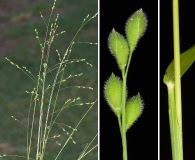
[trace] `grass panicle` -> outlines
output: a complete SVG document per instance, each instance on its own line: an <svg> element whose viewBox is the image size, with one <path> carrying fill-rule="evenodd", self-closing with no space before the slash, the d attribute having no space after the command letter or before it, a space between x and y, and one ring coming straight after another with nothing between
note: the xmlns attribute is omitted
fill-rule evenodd
<svg viewBox="0 0 195 160"><path fill-rule="evenodd" d="M80 79L78 78L85 75L84 71L81 73L71 74L67 71L67 67L74 63L78 63L78 65L84 62L87 66L85 67L94 67L91 63L86 61L86 59L71 59L71 54L75 44L92 45L97 45L97 43L91 42L76 42L78 36L81 30L92 20L97 17L97 12L94 16L87 15L84 19L76 33L69 44L65 52L63 53L57 49L55 49L59 62L56 64L51 66L50 61L50 54L53 53L53 43L58 36L63 35L65 31L58 32L58 24L59 14L56 15L54 21L52 20L54 15L53 15L56 3L56 0L54 1L48 21L43 17L42 13L40 13L42 19L46 29L44 40L40 38L38 29L35 29L35 37L37 40L40 47L41 57L38 75L33 74L27 67L21 67L13 62L9 58L5 58L9 63L17 68L27 75L30 79L34 82L35 86L31 91L25 91L31 97L27 123L24 123L13 116L11 117L16 121L17 121L27 128L27 139L26 156L4 154L0 155L1 158L15 157L19 159L36 160L44 160L48 144L53 143L57 144L59 150L55 156L55 160L59 159L62 152L68 143L76 144L76 140L74 138L74 133L78 132L78 127L89 112L97 103L97 99L91 102L82 102L82 99L80 97L72 98L66 98L66 94L68 93L69 89L74 88L82 90L85 89L89 91L91 95L92 93L93 87L87 85L78 85L78 84L70 86L69 83L72 79ZM67 108L71 108L77 106L89 106L86 111L78 122L76 126L74 126L64 123L58 121L58 118L63 115L65 120ZM97 148L97 144L92 144L97 137L97 133L92 140L87 144L83 150L79 156L78 154L78 160L82 159L96 148ZM57 127L60 128L62 132L59 134L52 131ZM59 97L64 96L64 101L59 103ZM65 139L61 137L68 137Z"/></svg>
<svg viewBox="0 0 195 160"><path fill-rule="evenodd" d="M127 101L128 96L127 83L127 77L130 64L132 55L137 45L138 41L144 34L147 26L147 19L145 14L141 8L133 14L127 21L125 29L126 31L126 38L124 37L114 29L111 32L108 38L108 44L111 54L114 55L116 61L121 72L122 80L116 76L112 72L112 74L105 84L104 91L105 99L107 100L108 104L113 111L117 117L121 136L123 152L123 160L128 160L127 146L127 142L126 133L128 130L140 116L143 110L143 101L139 93L135 96L131 98Z"/></svg>

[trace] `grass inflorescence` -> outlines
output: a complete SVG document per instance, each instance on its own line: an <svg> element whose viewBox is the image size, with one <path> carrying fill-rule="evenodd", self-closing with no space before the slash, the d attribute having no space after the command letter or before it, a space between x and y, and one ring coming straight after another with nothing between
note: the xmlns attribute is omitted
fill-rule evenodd
<svg viewBox="0 0 195 160"><path fill-rule="evenodd" d="M113 73L111 75L105 84L104 91L105 98L109 106L116 116L118 120L119 130L121 135L123 154L123 160L128 160L127 145L127 140L126 133L132 126L140 116L142 113L144 104L139 92L135 96L128 98L127 79L129 69L132 55L134 54L134 51L140 39L144 34L147 27L147 19L145 14L142 9L137 11L127 20L125 29L126 31L126 38L114 29L113 28L108 38L108 44L110 52L114 56L122 75L122 79Z"/></svg>
<svg viewBox="0 0 195 160"><path fill-rule="evenodd" d="M75 133L80 131L78 128L84 120L89 112L97 103L97 99L89 100L83 100L83 95L72 97L69 95L74 95L70 92L76 92L76 89L83 90L79 93L88 94L94 94L93 87L89 84L83 83L85 79L81 78L85 75L85 73L89 68L93 68L93 65L84 58L71 58L71 55L76 45L84 45L88 47L87 45L97 45L97 42L77 42L78 36L81 31L89 21L93 20L97 16L97 12L94 16L87 15L67 47L67 49L63 52L55 48L54 42L56 37L60 36L66 33L65 31L58 31L58 24L59 14L53 15L56 3L56 0L54 0L50 15L47 21L42 14L40 14L46 29L45 38L41 38L39 34L39 30L35 28L35 36L39 45L41 53L41 59L38 74L34 74L27 67L18 65L7 57L5 59L12 65L27 75L35 85L31 90L26 90L25 93L30 95L30 101L27 119L24 123L14 115L11 116L15 121L20 123L26 130L26 156L3 154L0 155L1 158L5 158L15 157L19 159L23 158L28 160L32 159L36 160L55 159L55 160L65 158L61 156L66 146L71 143L76 146L78 138L74 138ZM89 143L83 146L83 151L77 154L77 159L82 159L97 148L97 144L94 144L94 141L97 141L97 135L96 133ZM70 120L66 116L67 112L70 112L69 107L72 111L72 115L79 106L83 107L82 109L76 123L69 124ZM75 66L79 67L79 65L85 65L86 69L78 73L73 71ZM57 64L53 64L51 54L55 53L58 60ZM49 150L51 145L53 146L54 153L51 155ZM56 17L52 20L54 15Z"/></svg>

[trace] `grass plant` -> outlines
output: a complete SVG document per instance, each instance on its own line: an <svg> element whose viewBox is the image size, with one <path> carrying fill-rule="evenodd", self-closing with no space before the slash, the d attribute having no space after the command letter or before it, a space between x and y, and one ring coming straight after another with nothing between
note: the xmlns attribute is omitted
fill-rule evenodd
<svg viewBox="0 0 195 160"><path fill-rule="evenodd" d="M31 90L26 90L26 93L30 95L30 101L27 119L25 123L13 115L11 117L25 128L26 132L26 155L14 155L2 154L0 155L1 159L9 159L14 157L18 159L37 160L47 160L51 159L56 160L65 158L62 154L67 146L67 145L71 143L75 146L77 142L74 138L75 133L79 131L80 126L94 106L97 106L97 99L90 101L83 100L83 95L79 95L75 97L70 97L71 93L76 91L76 89L81 90L81 93L86 94L94 94L93 89L89 84L82 83L84 74L89 68L93 68L93 65L84 58L71 58L71 54L77 46L83 45L88 46L97 45L97 42L87 42L79 41L78 36L81 31L84 30L86 25L92 20L97 17L97 13L92 16L87 15L85 18L64 52L55 48L53 44L55 39L65 34L65 31L58 31L58 24L59 14L54 15L54 11L56 4L56 0L54 0L50 15L47 21L41 13L41 17L46 28L45 37L41 39L38 29L34 29L41 53L41 59L38 74L35 74L25 66L20 66L8 58L5 58L9 63L24 73L35 85ZM97 134L91 139L92 140L83 147L83 151L80 153L75 153L78 160L86 158L88 154L96 150L98 144L94 144L97 140ZM72 112L82 107L82 111L78 118L76 124L72 125L68 124L71 120L67 120L66 114L71 108ZM75 66L79 67L79 65L85 65L86 69L78 73L73 71ZM53 65L52 56L55 52L58 62ZM52 155L48 149L52 144L55 151ZM73 84L71 82L77 80L77 83ZM53 15L56 18L53 20ZM79 82L82 82L80 86Z"/></svg>
<svg viewBox="0 0 195 160"><path fill-rule="evenodd" d="M195 59L195 47L193 46L189 49L180 55L180 44L179 23L179 4L178 0L173 0L173 32L174 59L168 67L165 73L163 81L167 85L168 93L169 115L170 130L171 138L172 156L173 160L183 160L183 148L182 117L182 108L181 87L181 78L184 74L189 68L191 66Z"/></svg>

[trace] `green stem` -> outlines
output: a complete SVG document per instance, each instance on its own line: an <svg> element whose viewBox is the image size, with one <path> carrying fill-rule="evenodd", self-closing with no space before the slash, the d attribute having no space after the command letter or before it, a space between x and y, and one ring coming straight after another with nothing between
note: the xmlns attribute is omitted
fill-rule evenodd
<svg viewBox="0 0 195 160"><path fill-rule="evenodd" d="M126 130L126 107L125 109L126 105L126 86L127 76L131 60L132 53L130 53L129 56L127 65L126 69L122 71L123 83L122 98L122 122L121 124L120 121L119 119L119 123L122 125L118 127L120 127L120 129L122 139L123 153L123 160L127 160L128 158L127 149L127 145Z"/></svg>
<svg viewBox="0 0 195 160"><path fill-rule="evenodd" d="M174 84L169 84L168 86L167 84L168 90L169 108L169 118L170 128L171 138L172 154L173 160L183 160L183 154L182 137L182 129L179 124L177 113L176 111L175 100Z"/></svg>
<svg viewBox="0 0 195 160"><path fill-rule="evenodd" d="M132 55L132 51L131 53L130 51L128 61L126 69L124 73L127 78L127 76L128 72L131 60Z"/></svg>
<svg viewBox="0 0 195 160"><path fill-rule="evenodd" d="M120 132L121 136L122 136L122 132L121 123L121 116L116 116L118 117L118 121ZM121 138L122 138L122 137L121 137Z"/></svg>
<svg viewBox="0 0 195 160"><path fill-rule="evenodd" d="M123 154L123 160L127 160L127 148L126 133L126 119L125 115L126 113L125 109L126 101L126 77L124 73L123 75L123 84L122 99L122 127L121 125L122 130L121 134L122 138Z"/></svg>
<svg viewBox="0 0 195 160"><path fill-rule="evenodd" d="M169 106L170 126L171 132L172 150L173 160L183 160L183 151L182 132L182 114L181 95L181 86L180 59L180 44L179 25L179 4L178 0L173 0L173 28L174 48L174 63L175 83L175 88L174 85L170 87L168 87L169 101Z"/></svg>
<svg viewBox="0 0 195 160"><path fill-rule="evenodd" d="M179 11L178 0L173 0L173 29L174 47L174 61L175 85L175 102L177 114L179 122L180 127L182 128L182 119L181 102L181 84L180 63L180 44L179 27Z"/></svg>

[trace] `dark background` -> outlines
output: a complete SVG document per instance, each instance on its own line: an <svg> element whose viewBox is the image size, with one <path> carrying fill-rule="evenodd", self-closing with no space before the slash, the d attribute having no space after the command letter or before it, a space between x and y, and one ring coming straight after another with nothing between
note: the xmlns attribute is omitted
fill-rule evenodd
<svg viewBox="0 0 195 160"><path fill-rule="evenodd" d="M172 160L171 153L171 146L169 130L168 111L167 92L166 87L162 82L165 71L169 64L173 58L173 48L172 15L172 1L168 0L164 0L160 2L160 96L160 155L160 160ZM195 151L195 136L194 124L195 120L194 95L193 93L195 89L194 83L195 81L194 72L195 74L195 65L193 64L189 70L185 74L182 78L182 105L183 123L184 155L184 159L194 159L195 157L194 151ZM194 6L191 0L186 1L182 0L178 3L180 3L180 46L182 52L191 47L195 42L195 24L192 20L195 14Z"/></svg>
<svg viewBox="0 0 195 160"><path fill-rule="evenodd" d="M133 55L129 71L127 83L128 89L128 97L135 95L139 92L143 98L145 104L143 113L136 123L127 133L129 159L143 159L143 155L145 159L157 159L158 145L158 73L158 4L156 0L153 0L149 2L144 0L116 2L112 1L112 3L101 0L100 3L100 159L122 159L122 154L121 139L119 131L117 119L113 112L111 111L104 98L103 91L105 81L108 79L112 72L121 77L120 71L113 56L109 53L107 40L110 32L113 28L125 36L125 24L130 15L139 9L142 8L147 15L148 19L148 27L145 34L141 39Z"/></svg>

